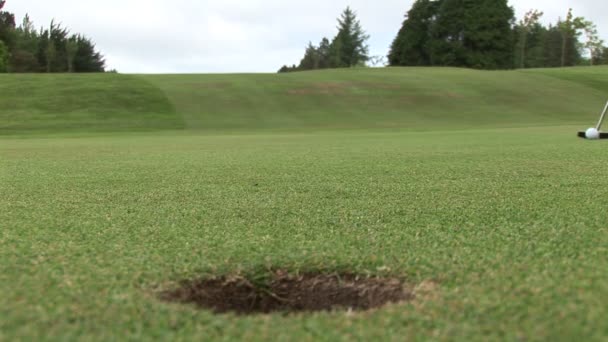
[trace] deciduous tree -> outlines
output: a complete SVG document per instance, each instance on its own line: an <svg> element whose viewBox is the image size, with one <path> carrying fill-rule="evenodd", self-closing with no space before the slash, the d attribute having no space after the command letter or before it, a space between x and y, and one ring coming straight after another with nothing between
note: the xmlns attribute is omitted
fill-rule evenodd
<svg viewBox="0 0 608 342"><path fill-rule="evenodd" d="M590 57L589 59L592 66L598 59L598 58L602 53L604 41L600 38L598 33L597 26L593 22L589 21L585 21L583 30L585 35L586 39L584 43L584 47L589 51Z"/></svg>
<svg viewBox="0 0 608 342"><path fill-rule="evenodd" d="M389 64L392 66L423 66L432 64L431 55L431 31L437 17L439 5L442 1L420 0L416 0L407 14L402 26L392 44L390 50L388 57Z"/></svg>
<svg viewBox="0 0 608 342"><path fill-rule="evenodd" d="M522 20L520 20L519 24L516 29L518 32L519 59L519 68L525 68L526 64L526 54L528 46L528 38L531 32L539 23L540 18L542 17L544 13L540 11L534 9L527 12Z"/></svg>
<svg viewBox="0 0 608 342"><path fill-rule="evenodd" d="M585 19L582 17L574 17L572 9L569 10L565 21L560 21L557 26L562 36L561 59L561 65L562 67L576 64L575 57L577 55L576 44L572 44L576 42L581 33L580 31L585 28ZM571 47L574 45L574 49Z"/></svg>

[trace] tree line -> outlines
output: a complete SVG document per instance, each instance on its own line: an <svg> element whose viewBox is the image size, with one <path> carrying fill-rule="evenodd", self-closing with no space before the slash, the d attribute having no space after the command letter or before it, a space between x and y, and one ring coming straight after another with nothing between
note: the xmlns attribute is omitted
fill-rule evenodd
<svg viewBox="0 0 608 342"><path fill-rule="evenodd" d="M49 27L37 30L29 16L25 16L21 24L17 26L14 14L2 10L6 1L0 0L0 72L16 72L20 73L35 72L57 73L62 72L105 72L105 61L101 53L97 51L93 42L82 34L71 34L69 30L52 21Z"/></svg>
<svg viewBox="0 0 608 342"><path fill-rule="evenodd" d="M389 66L446 66L482 69L499 69L561 67L589 64L608 64L608 49L600 38L595 24L582 17L575 17L571 8L567 13L566 17L546 26L539 22L544 14L537 10L531 10L518 22L513 9L506 0L416 0L409 11L391 46L387 59ZM310 42L299 65L283 66L278 72L362 66L371 61L377 61L377 57L369 56L367 41L369 37L362 28L355 12L348 7L338 19L338 35L330 42L326 37L316 46Z"/></svg>
<svg viewBox="0 0 608 342"><path fill-rule="evenodd" d="M369 36L365 33L355 12L348 6L338 19L338 33L331 41L325 36L321 41L317 47L310 42L306 48L304 56L298 65L289 66L285 65L278 72L287 72L305 70L336 68L345 68L357 66L363 66L369 59L369 49L367 43Z"/></svg>

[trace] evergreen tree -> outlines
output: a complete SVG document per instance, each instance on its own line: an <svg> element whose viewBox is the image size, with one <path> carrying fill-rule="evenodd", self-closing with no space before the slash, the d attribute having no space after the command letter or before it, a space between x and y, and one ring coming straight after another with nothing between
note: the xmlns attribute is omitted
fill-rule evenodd
<svg viewBox="0 0 608 342"><path fill-rule="evenodd" d="M9 53L8 49L4 42L0 40L0 73L4 73L8 71L8 67Z"/></svg>
<svg viewBox="0 0 608 342"><path fill-rule="evenodd" d="M433 65L448 66L467 66L467 61L466 50L464 45L466 28L465 27L465 0L443 0L439 7L436 20L431 31L432 39L430 47L431 51L430 58Z"/></svg>
<svg viewBox="0 0 608 342"><path fill-rule="evenodd" d="M49 69L55 72L67 72L68 70L67 42L69 33L67 29L61 27L61 24L56 24L51 22L49 33L49 44L47 47L47 65L51 65Z"/></svg>
<svg viewBox="0 0 608 342"><path fill-rule="evenodd" d="M420 66L431 65L431 55L430 51L431 37L431 30L434 24L441 1L423 0L417 0L409 12L408 12L400 30L392 43L388 57L389 65L394 66Z"/></svg>
<svg viewBox="0 0 608 342"><path fill-rule="evenodd" d="M35 30L34 25L29 16L26 14L21 25L16 28L15 32L16 40L15 49L29 52L33 54L37 51L38 45L38 32Z"/></svg>
<svg viewBox="0 0 608 342"><path fill-rule="evenodd" d="M366 62L369 58L369 49L366 43L369 37L364 31L354 11L347 6L338 21L338 33L331 43L330 50L331 67L351 67L359 65Z"/></svg>
<svg viewBox="0 0 608 342"><path fill-rule="evenodd" d="M77 50L74 56L73 66L74 72L82 73L103 72L105 71L105 59L95 48L95 46L91 40L81 35L77 35L76 38Z"/></svg>
<svg viewBox="0 0 608 342"><path fill-rule="evenodd" d="M319 54L317 49L310 41L305 51L305 54L299 65L298 70L311 70L318 69L319 65Z"/></svg>
<svg viewBox="0 0 608 342"><path fill-rule="evenodd" d="M331 55L330 57L331 51L331 46L330 41L326 38L324 37L320 43L318 49L317 48L318 58L318 68L321 69L331 68Z"/></svg>
<svg viewBox="0 0 608 342"><path fill-rule="evenodd" d="M598 65L608 65L608 47L603 47L600 52L596 57L596 61L595 64Z"/></svg>
<svg viewBox="0 0 608 342"><path fill-rule="evenodd" d="M508 4L507 0L417 0L405 20L399 33L393 43L389 57L390 65L432 65L469 67L485 69L504 69L513 67L513 50L514 40L512 28L514 20L514 11Z"/></svg>
<svg viewBox="0 0 608 342"><path fill-rule="evenodd" d="M36 57L38 50L39 39L38 32L35 30L34 25L29 16L26 14L21 25L16 30L16 43L10 58L9 67L9 71L21 73L30 72L38 72L42 71L39 63Z"/></svg>
<svg viewBox="0 0 608 342"><path fill-rule="evenodd" d="M0 0L0 73L4 73L8 71L8 63L10 54L8 48L7 43L10 39L11 19L9 13L1 11L5 4L5 0ZM14 29L14 15L12 18L12 26Z"/></svg>
<svg viewBox="0 0 608 342"><path fill-rule="evenodd" d="M364 31L354 11L347 7L338 20L338 32L331 42L328 38L323 38L317 48L310 42L306 49L305 54L297 68L295 66L292 68L285 65L279 70L280 73L301 70L307 70L333 68L343 68L364 65L369 59L367 41L369 37Z"/></svg>
<svg viewBox="0 0 608 342"><path fill-rule="evenodd" d="M74 72L74 61L76 54L78 51L78 47L77 36L71 36L66 42L66 53L68 68L68 72L70 73Z"/></svg>
<svg viewBox="0 0 608 342"><path fill-rule="evenodd" d="M5 4L5 0L0 0L0 40L3 41L6 46L10 51L14 45L15 41L15 29L16 23L14 14L5 11L1 11Z"/></svg>
<svg viewBox="0 0 608 342"><path fill-rule="evenodd" d="M464 45L466 56L466 66L483 69L507 69L513 67L513 50L512 48L514 40L512 28L514 21L514 9L508 6L508 0L477 0L473 6L473 1L464 1L466 8L465 19Z"/></svg>
<svg viewBox="0 0 608 342"><path fill-rule="evenodd" d="M290 67L286 65L285 65L279 69L278 73L286 73L298 71L298 69L296 65L294 65Z"/></svg>
<svg viewBox="0 0 608 342"><path fill-rule="evenodd" d="M544 38L543 45L543 49L545 57L545 63L544 67L561 67L562 39L562 34L556 26L550 25L548 28Z"/></svg>
<svg viewBox="0 0 608 342"><path fill-rule="evenodd" d="M102 55L97 51L91 40L80 35L69 35L69 31L52 21L48 29L41 28L38 32L34 29L34 25L27 13L19 27L15 27L15 16L11 13L0 11L0 40L3 45L3 50L8 50L8 53L3 53L2 68L11 72L103 72L105 68L105 62ZM0 10L4 7L5 0L0 0Z"/></svg>

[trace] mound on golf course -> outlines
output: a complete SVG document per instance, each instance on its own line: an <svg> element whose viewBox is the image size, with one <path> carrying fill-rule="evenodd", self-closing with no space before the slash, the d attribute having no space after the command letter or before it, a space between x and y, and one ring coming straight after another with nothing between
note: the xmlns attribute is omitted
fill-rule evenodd
<svg viewBox="0 0 608 342"><path fill-rule="evenodd" d="M506 71L495 72L445 68L356 69L272 75L264 74L236 75L64 75L0 75L0 134L43 132L133 131L150 130L188 130L225 131L390 128L417 130L560 125L593 122L608 90L608 67L550 70Z"/></svg>

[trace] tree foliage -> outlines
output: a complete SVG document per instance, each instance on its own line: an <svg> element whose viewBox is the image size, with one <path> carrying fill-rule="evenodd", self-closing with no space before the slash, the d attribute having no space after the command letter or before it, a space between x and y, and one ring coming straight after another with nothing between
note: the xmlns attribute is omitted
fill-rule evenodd
<svg viewBox="0 0 608 342"><path fill-rule="evenodd" d="M571 62L574 58L576 48L576 44L574 44L574 49L571 48L572 41L577 42L582 30L585 28L586 22L584 18L580 17L574 17L572 9L569 10L565 21L560 20L557 26L562 36L561 63L561 67L572 65Z"/></svg>
<svg viewBox="0 0 608 342"><path fill-rule="evenodd" d="M436 20L439 2L430 0L417 0L407 15L397 36L392 43L388 57L389 64L395 66L406 66L410 65L423 66L432 65L431 54L432 30Z"/></svg>
<svg viewBox="0 0 608 342"><path fill-rule="evenodd" d="M367 43L369 36L365 33L355 12L348 6L338 19L338 33L331 41L324 37L317 47L310 41L306 48L304 56L298 66L289 67L285 65L279 71L279 73L306 70L333 68L345 68L363 65L369 60L369 49Z"/></svg>
<svg viewBox="0 0 608 342"><path fill-rule="evenodd" d="M452 66L485 69L499 69L539 67L554 67L578 65L583 60L582 49L586 49L591 64L605 63L605 51L604 42L600 39L595 25L581 17L575 17L571 9L564 20L560 19L555 25L543 26L540 22L543 12L536 10L531 10L516 24L513 10L508 4L507 0L415 0L391 46L388 56L389 66ZM584 32L585 42L579 41Z"/></svg>
<svg viewBox="0 0 608 342"><path fill-rule="evenodd" d="M604 48L604 42L599 36L598 32L597 27L593 22L589 21L585 21L583 30L585 35L584 47L589 51L589 61L591 65L598 63L602 63L601 58Z"/></svg>
<svg viewBox="0 0 608 342"><path fill-rule="evenodd" d="M363 29L354 11L348 6L338 20L338 33L331 43L330 49L330 53L333 66L340 68L357 66L365 63L369 58L369 49L366 43L369 37Z"/></svg>
<svg viewBox="0 0 608 342"><path fill-rule="evenodd" d="M456 66L489 69L502 69L512 67L512 52L513 38L512 23L514 19L514 13L505 0L417 0L407 15L391 47L388 57L390 65L416 66L425 65Z"/></svg>
<svg viewBox="0 0 608 342"><path fill-rule="evenodd" d="M519 68L525 68L526 64L526 55L528 46L527 45L530 33L534 29L538 29L539 21L544 14L543 12L534 9L527 12L522 20L520 20L519 25L515 29L518 38L517 45L518 46L517 53L519 53L518 64Z"/></svg>
<svg viewBox="0 0 608 342"><path fill-rule="evenodd" d="M15 18L13 14L4 11L0 11L0 40L7 50L5 57L6 62L4 67L5 71L22 73L29 72L103 72L105 68L105 62L103 56L96 49L91 40L79 34L71 34L68 29L53 21L48 28L42 28L37 31L31 18L26 14L20 26L15 26ZM0 10L4 7L5 1L0 0Z"/></svg>
<svg viewBox="0 0 608 342"><path fill-rule="evenodd" d="M0 73L4 73L7 72L8 68L9 54L8 49L4 43L4 42L0 40Z"/></svg>
<svg viewBox="0 0 608 342"><path fill-rule="evenodd" d="M14 14L5 11L1 11L5 4L5 1L0 1L0 40L3 41L6 46L10 49L14 45L15 41L15 36L14 32L16 23L15 22L15 18Z"/></svg>

